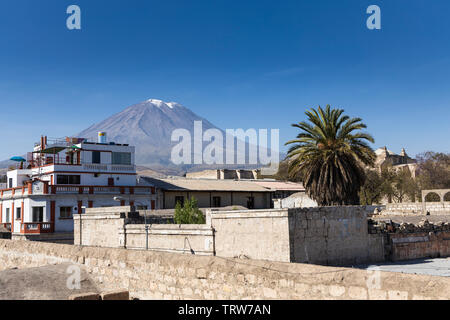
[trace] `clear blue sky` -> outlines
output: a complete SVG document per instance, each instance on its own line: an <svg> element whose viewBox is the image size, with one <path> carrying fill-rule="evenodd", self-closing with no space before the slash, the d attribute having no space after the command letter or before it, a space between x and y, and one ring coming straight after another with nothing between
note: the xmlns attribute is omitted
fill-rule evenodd
<svg viewBox="0 0 450 320"><path fill-rule="evenodd" d="M179 102L222 128L279 128L282 144L298 133L289 124L304 120L304 109L327 104L343 108L349 115L362 117L376 140L374 147L385 146L398 153L403 146L412 155L427 150L450 152L450 0L332 0L258 1L204 0L181 1L43 0L5 0L0 7L0 124L2 133L0 159L28 151L41 134L57 137L75 134L90 125L132 104L151 98ZM66 28L66 8L71 4L80 5L82 12L82 31L71 31ZM372 4L380 5L382 15L382 30L369 31L366 27L366 8Z"/></svg>

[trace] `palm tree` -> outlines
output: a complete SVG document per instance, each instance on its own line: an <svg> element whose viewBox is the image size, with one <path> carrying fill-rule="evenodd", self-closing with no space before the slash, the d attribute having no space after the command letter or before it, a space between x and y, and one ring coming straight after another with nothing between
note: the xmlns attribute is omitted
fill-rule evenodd
<svg viewBox="0 0 450 320"><path fill-rule="evenodd" d="M364 165L373 166L375 154L366 141L375 142L370 134L359 131L367 127L360 118L352 118L343 114L344 110L340 109L331 109L328 104L324 111L320 106L316 109L312 109L305 112L308 117L308 121L304 121L291 125L302 130L295 140L288 141L285 145L294 144L289 150L287 157L290 161L288 174L292 177L301 176L308 196L315 200L321 206L359 204L358 192L365 181Z"/></svg>

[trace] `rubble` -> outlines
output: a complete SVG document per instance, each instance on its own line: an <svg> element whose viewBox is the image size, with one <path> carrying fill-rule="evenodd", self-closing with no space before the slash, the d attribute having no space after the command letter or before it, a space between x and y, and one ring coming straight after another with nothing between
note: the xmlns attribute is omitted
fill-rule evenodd
<svg viewBox="0 0 450 320"><path fill-rule="evenodd" d="M382 233L405 233L428 232L435 232L450 231L450 223L441 221L434 223L431 222L427 219L423 219L417 224L409 223L405 222L397 223L390 220L378 220L368 219L369 234Z"/></svg>

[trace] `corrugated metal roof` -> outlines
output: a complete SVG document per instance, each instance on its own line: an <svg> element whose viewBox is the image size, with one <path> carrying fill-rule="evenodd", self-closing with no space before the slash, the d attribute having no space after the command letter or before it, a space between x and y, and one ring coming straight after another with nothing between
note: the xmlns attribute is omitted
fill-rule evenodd
<svg viewBox="0 0 450 320"><path fill-rule="evenodd" d="M200 179L187 179L183 178L177 179L159 179L148 177L141 177L151 183L156 187L164 190L177 191L189 190L190 191L225 191L248 192L270 192L270 190L253 182L249 181L222 180Z"/></svg>
<svg viewBox="0 0 450 320"><path fill-rule="evenodd" d="M274 191L278 190L281 191L305 191L305 189L302 183L289 182L279 181L272 181L258 180L252 182L256 184Z"/></svg>

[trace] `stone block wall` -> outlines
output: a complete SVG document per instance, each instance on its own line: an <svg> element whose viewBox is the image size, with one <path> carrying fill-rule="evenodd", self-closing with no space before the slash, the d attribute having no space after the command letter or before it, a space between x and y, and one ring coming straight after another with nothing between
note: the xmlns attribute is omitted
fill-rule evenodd
<svg viewBox="0 0 450 320"><path fill-rule="evenodd" d="M215 231L215 247L217 256L233 257L244 256L254 259L262 259L276 261L312 263L327 265L346 265L380 261L384 261L384 244L382 235L369 235L365 207L347 206L349 207L327 207L307 208L240 211L211 211L212 226Z"/></svg>
<svg viewBox="0 0 450 320"><path fill-rule="evenodd" d="M342 206L307 208L258 210L240 210L222 211L207 209L205 225L148 224L148 249L153 250L201 255L213 255L230 258L244 258L285 262L291 262L341 266L354 265L391 260L403 260L420 258L449 256L450 223L431 224L426 221L417 225L389 223L384 221L376 222L367 219L367 208L362 206ZM115 212L109 212L109 208L88 209L85 214L75 216L75 245L106 247L116 247L132 249L146 249L147 238L142 216L132 212L119 212L132 209L126 207L121 209L114 208ZM416 235L422 233L426 235Z"/></svg>
<svg viewBox="0 0 450 320"><path fill-rule="evenodd" d="M0 240L0 270L16 267L20 268L35 267L58 263L72 263L85 269L96 283L101 291L128 290L131 298L150 299L333 299L450 299L450 278L353 269L266 261L232 259L208 256L110 248L97 248L23 241Z"/></svg>
<svg viewBox="0 0 450 320"><path fill-rule="evenodd" d="M419 232L406 234L402 233L393 233L389 234L389 237L391 245L390 260L395 261L407 260L423 258L429 258L450 257L450 231L444 231L442 232Z"/></svg>
<svg viewBox="0 0 450 320"><path fill-rule="evenodd" d="M352 265L370 262L384 261L384 246L382 237L373 236L369 239L366 208L361 206L341 206L339 207L326 207L289 209L289 224L291 261L295 262L310 263L328 265Z"/></svg>
<svg viewBox="0 0 450 320"><path fill-rule="evenodd" d="M386 204L386 208L383 211L383 213L402 213L400 214L412 213L423 214L423 203L419 202L410 202L408 203L390 203ZM450 214L450 202L426 202L426 211L430 211L430 214L436 213L441 214Z"/></svg>

